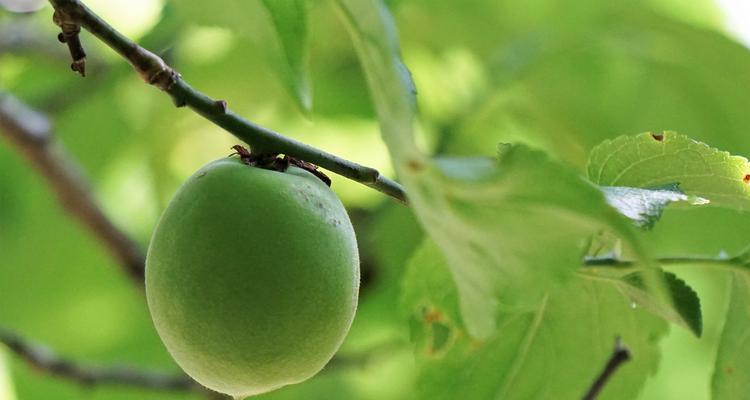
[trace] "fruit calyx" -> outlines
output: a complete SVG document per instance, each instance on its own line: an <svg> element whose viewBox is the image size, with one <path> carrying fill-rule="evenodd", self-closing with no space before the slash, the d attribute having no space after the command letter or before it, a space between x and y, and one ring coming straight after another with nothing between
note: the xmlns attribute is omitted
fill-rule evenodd
<svg viewBox="0 0 750 400"><path fill-rule="evenodd" d="M280 153L266 153L262 154L254 153L241 145L235 145L230 148L236 151L229 156L239 155L243 163L250 166L282 172L286 171L290 165L294 165L311 173L330 187L332 182L329 177L319 170L317 165L286 155L280 157Z"/></svg>

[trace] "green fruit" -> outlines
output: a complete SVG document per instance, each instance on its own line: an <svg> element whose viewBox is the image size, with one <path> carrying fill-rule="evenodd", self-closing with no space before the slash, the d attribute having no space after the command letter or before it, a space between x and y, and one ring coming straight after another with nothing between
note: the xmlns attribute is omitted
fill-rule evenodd
<svg viewBox="0 0 750 400"><path fill-rule="evenodd" d="M355 235L350 221L340 201L324 183L307 171L293 166L284 173L245 165L235 157L209 163L193 175L179 190L162 216L151 241L146 264L146 289L149 308L158 333L175 360L194 379L208 388L237 397L254 395L308 379L322 369L338 349L350 327L356 309L359 286L359 261Z"/></svg>

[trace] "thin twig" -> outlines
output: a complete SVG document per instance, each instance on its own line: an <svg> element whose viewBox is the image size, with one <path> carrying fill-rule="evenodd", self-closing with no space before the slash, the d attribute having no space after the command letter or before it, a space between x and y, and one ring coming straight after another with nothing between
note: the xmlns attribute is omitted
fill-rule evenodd
<svg viewBox="0 0 750 400"><path fill-rule="evenodd" d="M83 77L85 77L85 72L86 54L81 44L79 35L81 28L79 24L69 18L62 12L56 10L53 16L53 22L61 28L61 32L58 36L58 40L62 43L66 43L73 60L71 67L72 70L78 73Z"/></svg>
<svg viewBox="0 0 750 400"><path fill-rule="evenodd" d="M61 27L66 42L69 46L74 60L81 59L77 46L80 42L76 28L84 28L128 60L144 81L168 93L172 98L176 106L187 106L200 115L231 133L248 144L258 153L282 153L309 162L370 187L401 201L406 203L406 194L398 183L383 176L375 169L357 164L290 138L249 121L231 111L225 101L213 99L192 87L171 67L155 54L141 47L121 34L99 17L79 0L49 0L55 10L55 23Z"/></svg>
<svg viewBox="0 0 750 400"><path fill-rule="evenodd" d="M632 358L630 352L622 343L619 337L615 339L615 346L613 351L603 370L593 383L587 392L583 397L583 400L595 400L606 384L612 377L619 367Z"/></svg>
<svg viewBox="0 0 750 400"><path fill-rule="evenodd" d="M138 387L158 390L177 391L197 391L202 392L207 391L184 374L170 374L152 371L143 371L128 367L103 367L85 366L63 358L44 346L29 341L16 334L0 329L0 342L20 358L37 370L53 376L67 379L88 386L106 384Z"/></svg>
<svg viewBox="0 0 750 400"><path fill-rule="evenodd" d="M745 249L738 256L730 257L722 255L716 256L680 256L656 258L655 261L661 265L687 265L691 264L702 265L710 265L727 268L750 268L750 249ZM611 256L605 256L601 257L587 257L583 259L583 267L603 267L626 268L633 267L637 264L635 261L622 259Z"/></svg>
<svg viewBox="0 0 750 400"><path fill-rule="evenodd" d="M47 118L9 95L0 92L0 131L27 159L46 180L57 196L61 204L107 246L127 274L141 287L144 282L144 263L145 257L139 245L113 224L98 205L80 169L61 144L57 143L51 132L51 125Z"/></svg>

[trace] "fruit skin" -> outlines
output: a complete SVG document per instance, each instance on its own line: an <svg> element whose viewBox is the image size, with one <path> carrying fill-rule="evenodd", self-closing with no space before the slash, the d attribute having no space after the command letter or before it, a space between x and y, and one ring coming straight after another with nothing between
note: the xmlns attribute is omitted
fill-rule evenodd
<svg viewBox="0 0 750 400"><path fill-rule="evenodd" d="M158 333L172 356L191 377L208 388L237 397L254 395L308 379L322 369L338 349L350 327L356 310L359 287L359 260L355 234L343 205L331 190L311 173L293 166L283 173L245 165L238 158L226 158L207 164L186 181L169 204L155 230L148 252L146 267L146 290L149 308Z"/></svg>

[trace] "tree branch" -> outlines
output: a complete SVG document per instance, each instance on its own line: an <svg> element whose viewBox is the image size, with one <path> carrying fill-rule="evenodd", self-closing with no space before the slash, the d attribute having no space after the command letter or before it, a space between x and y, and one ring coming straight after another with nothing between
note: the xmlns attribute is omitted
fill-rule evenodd
<svg viewBox="0 0 750 400"><path fill-rule="evenodd" d="M603 370L597 378L596 378L587 392L583 397L584 400L592 400L596 399L601 391L620 366L631 359L630 351L624 346L622 344L619 337L615 341L615 346L613 351Z"/></svg>
<svg viewBox="0 0 750 400"><path fill-rule="evenodd" d="M31 109L11 96L0 92L0 131L27 159L44 178L56 194L61 205L74 216L105 244L127 274L141 287L144 283L144 273L145 257L139 246L109 220L97 203L80 169L67 152L53 137L50 123L45 116Z"/></svg>
<svg viewBox="0 0 750 400"><path fill-rule="evenodd" d="M130 386L150 389L170 391L191 391L203 393L209 392L187 376L182 374L172 374L150 371L142 371L128 367L100 367L86 366L64 359L47 348L38 344L32 343L13 333L0 329L0 342L6 346L17 356L36 369L50 375L68 379L86 386L106 384L111 385Z"/></svg>
<svg viewBox="0 0 750 400"><path fill-rule="evenodd" d="M49 0L55 10L54 22L62 29L64 38L70 49L74 62L82 59L78 31L81 27L87 30L129 61L144 81L168 93L178 107L187 106L200 115L231 133L251 146L256 153L282 153L314 164L379 191L402 202L406 202L406 194L398 183L383 176L375 169L354 163L285 136L249 121L229 110L225 101L213 99L190 86L178 73L155 54L139 46L121 34L99 17L79 0Z"/></svg>

